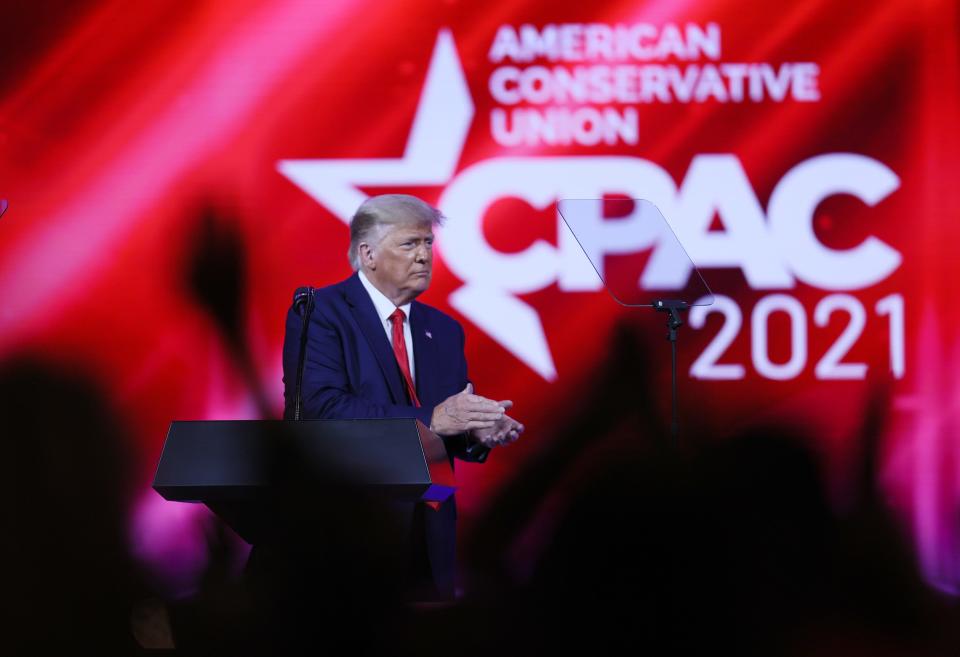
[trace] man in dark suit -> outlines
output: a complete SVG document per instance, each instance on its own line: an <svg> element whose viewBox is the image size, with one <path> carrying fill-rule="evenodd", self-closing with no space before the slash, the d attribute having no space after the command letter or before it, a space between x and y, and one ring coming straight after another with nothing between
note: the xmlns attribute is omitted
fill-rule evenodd
<svg viewBox="0 0 960 657"><path fill-rule="evenodd" d="M317 290L308 329L302 389L302 417L331 419L416 417L444 439L449 456L482 463L492 448L515 441L525 428L505 413L513 402L491 400L473 393L464 356L464 331L457 321L440 311L414 300L431 284L433 227L442 221L440 212L417 198L405 195L382 195L364 201L352 219L349 258L355 273L345 281ZM435 509L413 504L407 509L415 535L422 531L430 578L440 597L453 596L456 509L452 500ZM283 356L286 416L292 418L301 321L295 307L288 314Z"/></svg>

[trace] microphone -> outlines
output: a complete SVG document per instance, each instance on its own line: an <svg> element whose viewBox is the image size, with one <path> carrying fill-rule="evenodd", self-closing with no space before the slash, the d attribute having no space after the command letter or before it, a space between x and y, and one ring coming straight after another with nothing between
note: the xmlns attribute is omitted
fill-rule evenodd
<svg viewBox="0 0 960 657"><path fill-rule="evenodd" d="M293 304L295 308L298 308L308 301L312 301L314 288L307 286L296 288L293 297Z"/></svg>
<svg viewBox="0 0 960 657"><path fill-rule="evenodd" d="M6 199L0 199L0 217L2 217L4 213L5 213L9 206L8 200Z"/></svg>
<svg viewBox="0 0 960 657"><path fill-rule="evenodd" d="M297 288L293 296L293 305L295 312L300 313L300 307L303 306L298 362L295 392L294 420L300 420L302 407L302 383L309 322L309 318L314 306L314 288L309 286Z"/></svg>

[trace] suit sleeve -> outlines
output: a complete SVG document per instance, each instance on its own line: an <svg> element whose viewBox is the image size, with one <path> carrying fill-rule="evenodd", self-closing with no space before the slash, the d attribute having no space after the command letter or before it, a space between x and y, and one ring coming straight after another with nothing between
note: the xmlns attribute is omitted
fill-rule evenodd
<svg viewBox="0 0 960 657"><path fill-rule="evenodd" d="M354 394L349 381L341 335L319 308L312 313L307 338L302 389L303 398L302 417L316 419L399 418L418 418L426 425L430 425L434 407L415 407L411 405L383 404ZM300 342L301 318L291 307L287 317L283 354L283 362L285 393L285 418L292 418L295 401L296 376Z"/></svg>

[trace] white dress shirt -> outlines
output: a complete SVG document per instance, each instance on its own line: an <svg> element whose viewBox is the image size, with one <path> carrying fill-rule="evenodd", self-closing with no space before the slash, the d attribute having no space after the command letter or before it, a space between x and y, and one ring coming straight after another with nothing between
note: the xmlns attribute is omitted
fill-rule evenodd
<svg viewBox="0 0 960 657"><path fill-rule="evenodd" d="M389 318L397 308L391 301L370 282L363 272L359 270L358 275L361 282L373 302L386 334L389 344L393 345L392 335L393 331L393 325ZM416 383L414 360L414 351L410 321L410 312L411 302L398 307L404 312L405 318L403 325L404 336L409 368L413 382Z"/></svg>

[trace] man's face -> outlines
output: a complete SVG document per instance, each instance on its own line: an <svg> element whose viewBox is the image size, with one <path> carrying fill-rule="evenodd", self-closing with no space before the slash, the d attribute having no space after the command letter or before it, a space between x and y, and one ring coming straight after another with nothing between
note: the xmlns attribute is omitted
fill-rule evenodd
<svg viewBox="0 0 960 657"><path fill-rule="evenodd" d="M428 288L432 273L432 246L434 238L431 223L409 222L385 227L379 243L369 248L369 255L364 261L367 266L367 276L380 291L398 306L402 305L412 300Z"/></svg>

